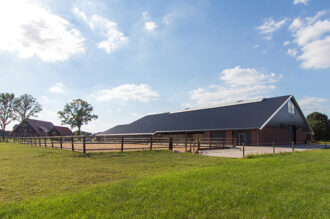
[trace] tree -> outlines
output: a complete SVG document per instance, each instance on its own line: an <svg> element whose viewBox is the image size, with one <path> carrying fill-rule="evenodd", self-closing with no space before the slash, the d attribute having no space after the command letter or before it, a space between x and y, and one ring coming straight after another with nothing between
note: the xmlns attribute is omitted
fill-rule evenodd
<svg viewBox="0 0 330 219"><path fill-rule="evenodd" d="M315 140L323 140L330 139L330 132L329 134L330 128L330 124L327 115L317 112L313 112L307 116L307 119L312 128L314 132L314 136Z"/></svg>
<svg viewBox="0 0 330 219"><path fill-rule="evenodd" d="M5 134L6 126L15 119L14 109L15 107L15 95L11 93L1 93L0 96L0 126L3 130L3 139L5 139Z"/></svg>
<svg viewBox="0 0 330 219"><path fill-rule="evenodd" d="M86 101L79 99L75 99L65 105L63 111L59 111L58 114L61 120L62 124L62 125L67 124L71 126L71 128L73 128L77 127L78 129L78 133L80 136L81 127L82 125L86 125L91 121L98 118L98 116L93 114L92 115L93 110L93 106L86 102Z"/></svg>
<svg viewBox="0 0 330 219"><path fill-rule="evenodd" d="M37 114L42 111L42 107L34 97L30 95L26 94L24 94L15 100L15 112L17 120L21 121L19 122L23 122L25 121L31 117L37 117Z"/></svg>

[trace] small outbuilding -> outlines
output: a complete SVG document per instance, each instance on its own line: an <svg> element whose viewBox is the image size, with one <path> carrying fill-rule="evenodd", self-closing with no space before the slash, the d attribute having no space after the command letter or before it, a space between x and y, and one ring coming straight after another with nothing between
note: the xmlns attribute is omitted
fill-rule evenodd
<svg viewBox="0 0 330 219"><path fill-rule="evenodd" d="M149 115L144 117L129 124L116 126L102 133L101 135L112 136L164 136L176 138L183 138L187 137L198 138L236 138L237 144L254 145L266 145L275 142L278 144L286 144L293 142L300 144L307 143L311 138L313 131L305 117L296 100L292 95L258 99L245 101L238 101L233 103L203 108L187 109L180 111Z"/></svg>

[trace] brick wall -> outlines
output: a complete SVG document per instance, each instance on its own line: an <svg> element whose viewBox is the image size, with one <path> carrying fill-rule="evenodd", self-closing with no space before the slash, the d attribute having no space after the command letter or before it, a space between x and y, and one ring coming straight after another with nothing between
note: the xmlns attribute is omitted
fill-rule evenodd
<svg viewBox="0 0 330 219"><path fill-rule="evenodd" d="M211 132L209 131L205 131L204 134L204 138L210 138L211 136Z"/></svg>
<svg viewBox="0 0 330 219"><path fill-rule="evenodd" d="M299 144L305 144L307 140L307 134L309 133L302 131L296 131L296 143Z"/></svg>
<svg viewBox="0 0 330 219"><path fill-rule="evenodd" d="M251 130L251 145L258 145L258 141L257 136L258 138L257 134L257 130Z"/></svg>
<svg viewBox="0 0 330 219"><path fill-rule="evenodd" d="M289 130L285 129L275 128L264 128L264 129L260 131L259 135L260 145L269 145L273 143L271 142L275 142L277 144L287 144L291 141L290 140Z"/></svg>
<svg viewBox="0 0 330 219"><path fill-rule="evenodd" d="M232 138L233 136L232 135L232 131L230 130L226 130L225 134L225 138Z"/></svg>
<svg viewBox="0 0 330 219"><path fill-rule="evenodd" d="M289 144L290 142L290 136L289 131L288 129L272 128L265 128L259 132L259 135L260 145L266 145L270 144L274 141L277 144ZM307 138L307 132L303 131L296 131L296 143L301 144L305 143L305 142Z"/></svg>

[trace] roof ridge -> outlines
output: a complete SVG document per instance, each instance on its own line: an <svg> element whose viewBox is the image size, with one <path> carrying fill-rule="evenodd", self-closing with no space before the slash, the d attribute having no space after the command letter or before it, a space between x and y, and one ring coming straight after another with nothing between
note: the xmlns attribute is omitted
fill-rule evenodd
<svg viewBox="0 0 330 219"><path fill-rule="evenodd" d="M182 110L175 111L169 112L170 114L177 113L193 111L209 109L216 108L224 107L229 106L239 105L253 103L261 102L265 99L268 99L266 98L258 98L254 99L244 100L239 100L232 102L225 103L216 105L203 107L189 108Z"/></svg>
<svg viewBox="0 0 330 219"><path fill-rule="evenodd" d="M222 107L238 105L247 104L261 102L264 100L269 99L284 97L288 97L293 95L284 95L282 96L273 97L267 98L258 98L242 100L233 101L221 104L214 105L210 106L201 107L189 108L182 110L175 111L169 112L167 113L171 114L185 112L201 110L216 108L218 108Z"/></svg>

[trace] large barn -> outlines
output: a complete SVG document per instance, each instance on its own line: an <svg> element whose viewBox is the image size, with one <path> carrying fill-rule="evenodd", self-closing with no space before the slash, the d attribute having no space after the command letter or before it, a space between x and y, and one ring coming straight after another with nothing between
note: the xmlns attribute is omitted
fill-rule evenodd
<svg viewBox="0 0 330 219"><path fill-rule="evenodd" d="M176 138L192 137L195 138L236 138L237 144L254 145L260 145L271 144L273 141L279 144L287 144L290 142L294 142L298 144L303 144L310 140L313 132L297 102L292 95L258 99L246 101L238 101L234 103L202 108L190 109L186 109L182 111L170 112L158 114L148 115L129 124L116 126L102 133L102 135L113 136L164 136Z"/></svg>

